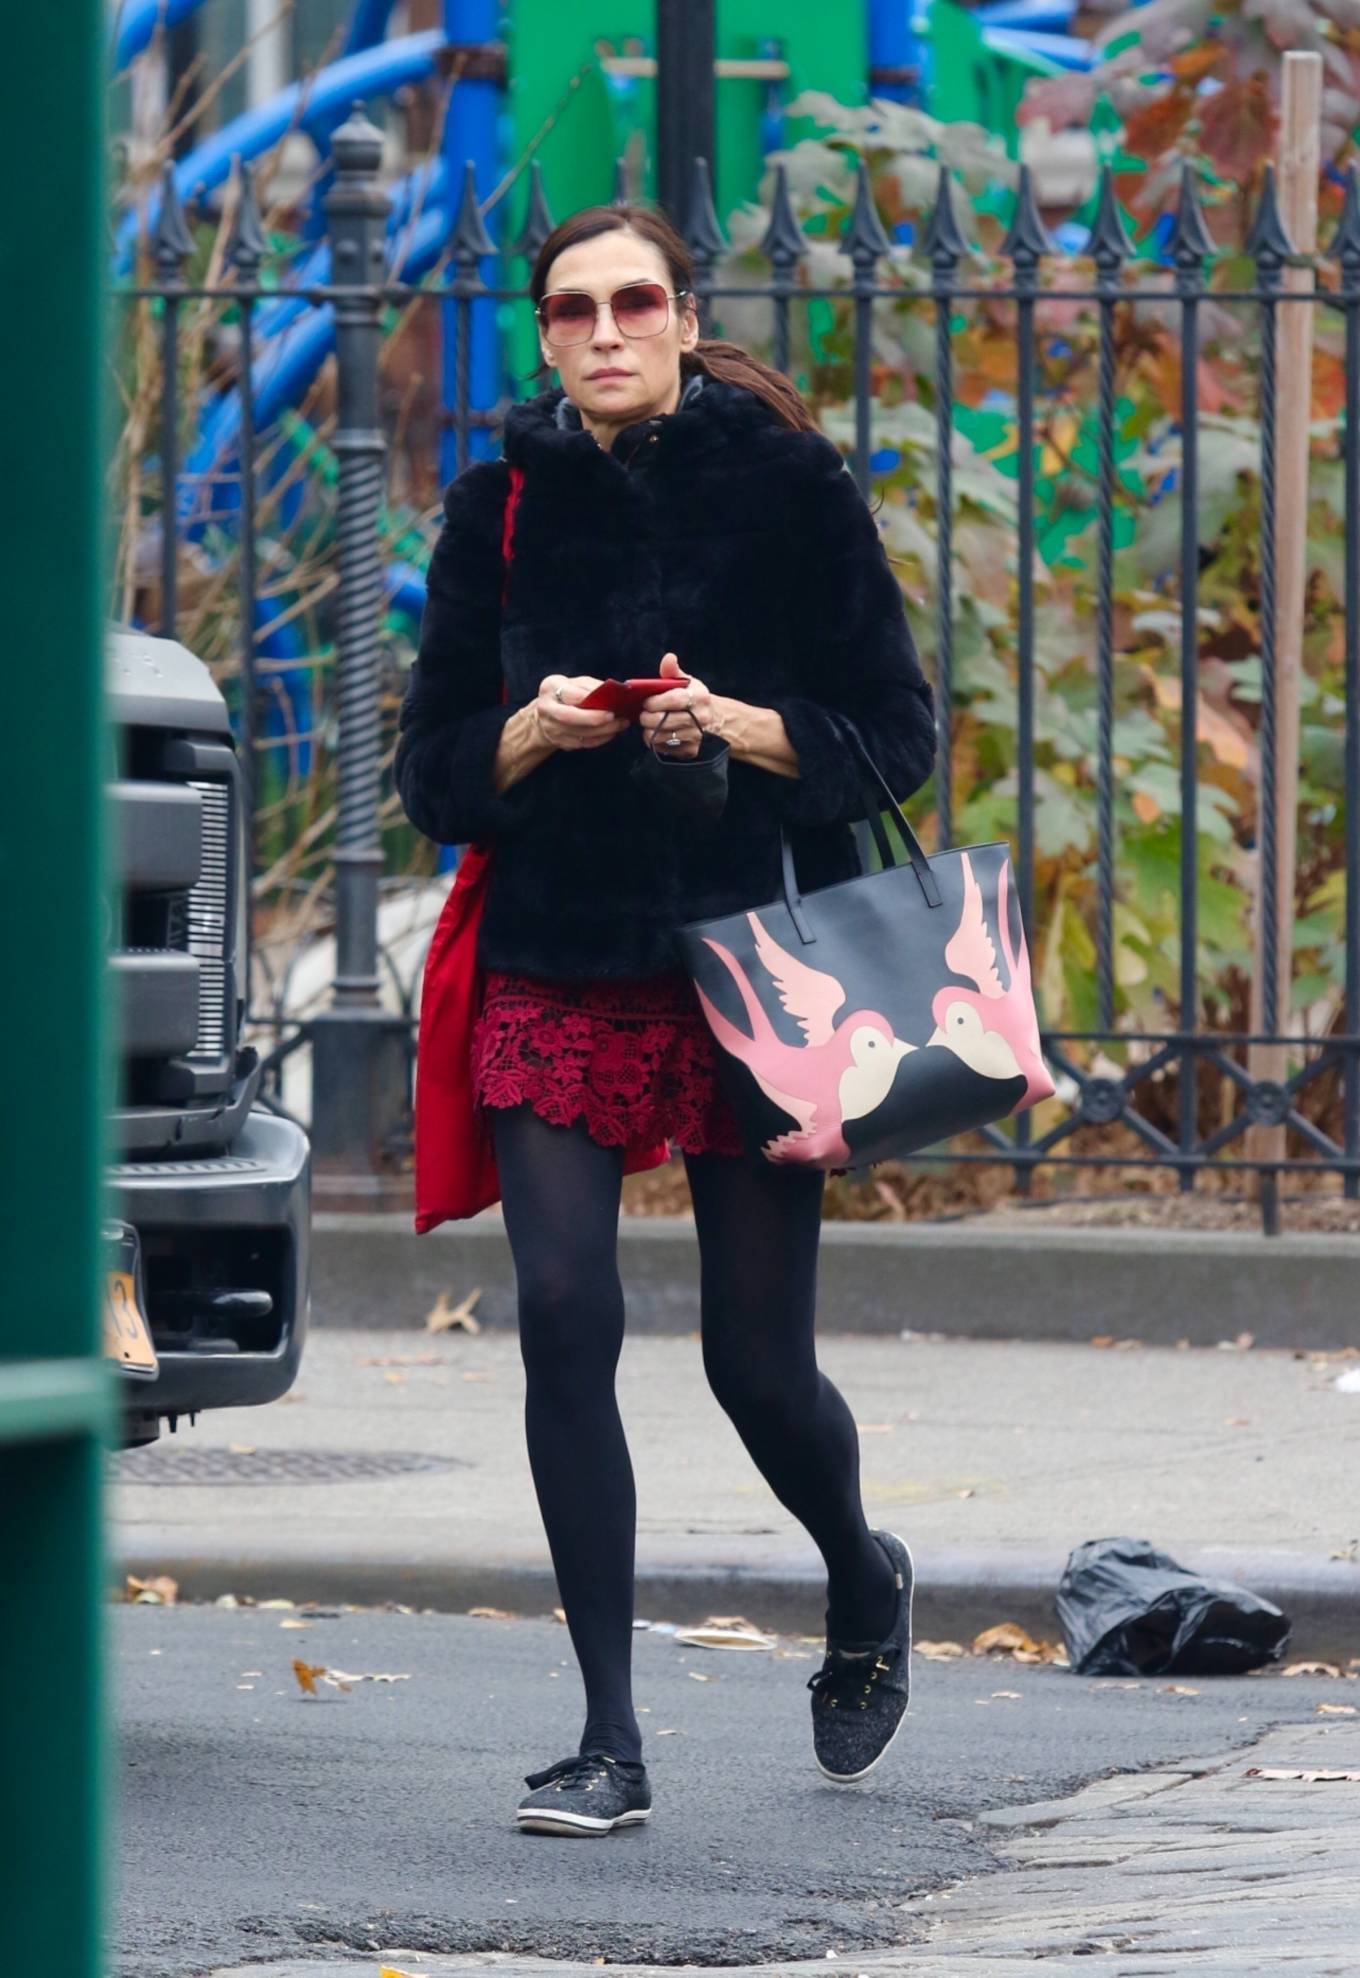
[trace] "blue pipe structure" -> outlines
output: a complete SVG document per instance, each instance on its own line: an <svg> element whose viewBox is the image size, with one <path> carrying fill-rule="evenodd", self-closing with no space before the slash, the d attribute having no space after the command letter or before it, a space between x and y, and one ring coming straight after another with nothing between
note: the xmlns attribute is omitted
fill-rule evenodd
<svg viewBox="0 0 1360 1978"><path fill-rule="evenodd" d="M1080 38L1052 33L987 27L983 33L987 44L1000 52L1043 56L1067 70L1086 71L1093 67L1096 59L1093 44Z"/></svg>
<svg viewBox="0 0 1360 1978"><path fill-rule="evenodd" d="M357 99L386 95L404 84L433 77L445 37L441 30L427 30L339 60L305 84L290 84L267 104L248 110L198 145L174 169L176 188L185 202L226 182L236 158L247 160L270 148L296 126L310 134L340 107L346 115ZM139 229L139 215L129 211L116 232L115 272L127 272ZM158 190L148 203L147 226L154 227L161 199Z"/></svg>
<svg viewBox="0 0 1360 1978"><path fill-rule="evenodd" d="M116 15L113 39L113 62L115 71L121 71L146 49L158 30L173 28L203 5L205 0L126 0Z"/></svg>
<svg viewBox="0 0 1360 1978"><path fill-rule="evenodd" d="M465 161L471 160L479 199L484 200L498 181L500 156L498 125L501 106L499 85L491 80L458 79L451 88L446 110L442 141L450 215L454 212ZM468 408L485 412L497 403L503 382L494 303L477 300L469 309ZM456 434L449 416L458 405L458 304L450 300L441 306L442 402L445 418L440 451L441 479L452 480L457 464ZM444 31L448 43L482 43L494 38L498 26L499 0L444 0ZM489 431L475 428L469 436L469 457L488 458L494 450ZM495 280L495 258L485 256L479 264L481 280L491 286ZM491 238L499 239L501 216L495 209L484 217Z"/></svg>
<svg viewBox="0 0 1360 1978"><path fill-rule="evenodd" d="M912 68L919 78L916 84L874 84L872 95L903 103L920 103L922 94L919 79L921 73L922 51L915 24L916 0L868 0L868 60L871 68Z"/></svg>
<svg viewBox="0 0 1360 1978"><path fill-rule="evenodd" d="M974 9L974 19L980 27L1036 32L1060 33L1070 27L1075 8L1074 0L993 0L990 4Z"/></svg>

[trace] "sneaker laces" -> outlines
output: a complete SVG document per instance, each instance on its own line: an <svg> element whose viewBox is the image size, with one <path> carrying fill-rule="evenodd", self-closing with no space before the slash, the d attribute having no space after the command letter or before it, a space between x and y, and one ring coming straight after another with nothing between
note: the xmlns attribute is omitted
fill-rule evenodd
<svg viewBox="0 0 1360 1978"><path fill-rule="evenodd" d="M601 1766L615 1766L631 1778L638 1778L645 1769L642 1764L620 1760L610 1753L576 1753L560 1760L538 1772L525 1775L526 1784L535 1789L558 1780L566 1787L587 1784L591 1772L597 1772Z"/></svg>
<svg viewBox="0 0 1360 1978"><path fill-rule="evenodd" d="M890 1633L881 1643L860 1648L829 1642L822 1668L809 1678L806 1687L813 1692L814 1702L838 1706L865 1703L865 1687L871 1687L901 1653L900 1646Z"/></svg>

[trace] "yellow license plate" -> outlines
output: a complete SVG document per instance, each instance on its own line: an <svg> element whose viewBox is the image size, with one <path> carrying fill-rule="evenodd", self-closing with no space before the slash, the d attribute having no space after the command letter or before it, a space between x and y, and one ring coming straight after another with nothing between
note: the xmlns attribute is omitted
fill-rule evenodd
<svg viewBox="0 0 1360 1978"><path fill-rule="evenodd" d="M104 1355L115 1364L135 1373L154 1375L158 1370L158 1360L146 1319L139 1302L135 1277L131 1273L119 1270L106 1270L103 1309Z"/></svg>

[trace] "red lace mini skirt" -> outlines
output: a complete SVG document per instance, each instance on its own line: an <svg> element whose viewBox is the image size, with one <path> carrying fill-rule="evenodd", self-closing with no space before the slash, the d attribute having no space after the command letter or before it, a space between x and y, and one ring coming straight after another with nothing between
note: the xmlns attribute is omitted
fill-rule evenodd
<svg viewBox="0 0 1360 1978"><path fill-rule="evenodd" d="M666 1140L685 1152L741 1153L742 1144L736 1119L719 1081L715 1045L688 977L680 970L620 981L556 981L488 968L482 1008L474 1026L472 1049L474 1084L479 1104L499 1108L527 1102L547 1121L565 1125L582 1119L591 1138L601 1145L645 1148Z"/></svg>

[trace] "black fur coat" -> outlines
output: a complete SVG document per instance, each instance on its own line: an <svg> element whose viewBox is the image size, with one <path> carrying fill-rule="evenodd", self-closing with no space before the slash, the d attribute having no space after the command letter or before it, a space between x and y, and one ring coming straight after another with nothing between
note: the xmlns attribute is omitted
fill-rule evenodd
<svg viewBox="0 0 1360 1978"><path fill-rule="evenodd" d="M673 413L626 428L605 452L558 389L545 392L507 413L503 460L472 464L447 487L418 650L401 710L395 775L406 815L437 842L489 841L495 846L477 953L483 965L566 979L642 976L679 964L671 933L679 922L761 905L780 893L779 831L787 825L804 891L850 876L860 868L850 822L866 812L847 746L822 707L851 714L895 794L904 799L928 778L935 749L933 703L875 523L837 448L820 432L792 430L745 388L705 377ZM723 816L702 826L628 771L646 744L636 723L600 749L558 752L502 794L495 791L490 768L507 717L535 697L543 675L653 676L668 649L714 692L779 711L801 768L792 778L731 757ZM524 468L507 595L502 608L501 536L510 463Z"/></svg>

